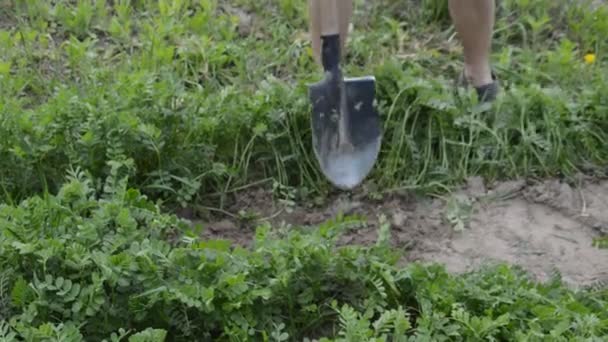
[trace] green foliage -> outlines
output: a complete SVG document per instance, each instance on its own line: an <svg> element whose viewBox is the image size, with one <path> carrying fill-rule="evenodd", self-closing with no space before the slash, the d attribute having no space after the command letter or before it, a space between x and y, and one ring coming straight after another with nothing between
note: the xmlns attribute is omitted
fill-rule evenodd
<svg viewBox="0 0 608 342"><path fill-rule="evenodd" d="M608 249L608 237L599 237L593 240L593 246L599 248Z"/></svg>
<svg viewBox="0 0 608 342"><path fill-rule="evenodd" d="M79 167L91 173L97 183L110 174L109 161L131 161L130 185L168 204L181 206L202 201L208 193L226 192L266 178L283 187L298 189L293 198L322 195L330 189L319 172L312 153L306 85L318 79L320 69L313 62L305 35L307 12L305 1L204 0L160 1L12 1L2 16L15 26L0 26L0 85L4 95L0 100L0 185L5 201L20 200L46 189L55 193L64 181L63 169ZM357 1L353 31L345 58L345 66L351 76L372 73L378 78L378 102L384 125L384 146L371 179L384 190L405 187L433 191L446 189L474 173L490 178L568 174L607 164L608 127L603 92L607 85L604 49L608 35L608 9L588 2L507 0L498 2L493 62L501 78L504 94L495 106L476 110L471 92L455 93L451 81L461 70L461 50L456 48L446 0L407 1ZM583 55L595 52L597 59L594 64L584 64Z"/></svg>
<svg viewBox="0 0 608 342"><path fill-rule="evenodd" d="M462 339L504 339L508 336L569 339L578 338L598 338L608 333L607 292L601 289L577 292L566 289L557 281L542 285L529 282L525 275L505 266L480 271L462 276L451 276L440 267L411 264L402 269L397 263L399 255L389 250L382 236L374 247L336 246L336 240L344 229L356 229L355 220L345 217L311 230L278 231L266 226L258 227L252 249L244 249L220 240L203 240L190 226L173 216L164 214L135 189L126 188L126 178L120 175L123 165L119 165L98 191L84 172L74 171L56 195L34 196L17 204L0 206L0 223L4 228L0 236L1 298L5 304L0 332L5 340L25 339L35 341L49 340L66 341L97 340L162 341L169 336L174 340L240 340L263 339L282 341L316 336L331 341L375 340L386 341L393 338L404 341Z"/></svg>
<svg viewBox="0 0 608 342"><path fill-rule="evenodd" d="M0 1L0 190L0 341L145 341L240 340L286 341L317 338L323 341L436 341L505 340L598 341L608 335L608 294L602 285L583 291L569 290L558 281L537 285L516 269L502 266L454 277L439 266L398 265L398 256L388 249L389 229L384 217L375 247L336 246L336 240L343 229L357 229L356 218L340 217L311 230L278 231L266 226L259 227L251 250L199 238L201 233L175 217L161 213L159 202L183 206L206 200L210 193L226 193L260 180L270 181L277 196L289 204L305 196L321 196L329 190L312 156L306 85L320 76L306 40L306 2L293 0L195 0L43 1ZM492 178L567 174L603 167L608 159L608 120L604 90L608 85L605 51L608 34L608 7L583 2L511 0L499 1L493 60L503 85L504 94L493 107L477 107L471 92L454 91L452 80L461 70L461 52L454 44L446 1L357 1L355 28L348 45L345 67L350 75L375 74L385 137L378 165L371 178L380 189L415 188L433 191L446 189L472 173ZM453 202L447 217L458 229L466 223L468 204ZM583 55L594 52L596 63L585 64ZM596 246L605 247L605 239L597 239Z"/></svg>
<svg viewBox="0 0 608 342"><path fill-rule="evenodd" d="M160 329L156 329L148 328L143 331L133 335L129 337L128 342L164 342L167 335L167 331Z"/></svg>

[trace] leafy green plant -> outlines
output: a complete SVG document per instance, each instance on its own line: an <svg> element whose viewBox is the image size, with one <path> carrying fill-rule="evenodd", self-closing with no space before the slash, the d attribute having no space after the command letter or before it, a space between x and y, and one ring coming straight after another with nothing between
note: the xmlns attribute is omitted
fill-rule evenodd
<svg viewBox="0 0 608 342"><path fill-rule="evenodd" d="M24 199L45 189L56 191L63 181L63 170L74 166L89 170L98 181L109 175L108 161L133 159L131 185L171 206L187 206L205 200L208 193L227 193L262 179L274 179L282 189L297 189L297 196L323 197L330 188L318 170L311 146L306 84L317 80L319 70L311 58L309 44L301 33L307 28L304 2L232 0L228 2L186 0L177 2L115 1L59 1L49 4L27 1L5 16L17 24L0 32L0 84L5 95L0 101L1 133L0 181L5 200ZM571 174L595 164L599 168L607 162L606 112L601 90L606 87L605 65L601 51L605 44L607 15L606 6L594 7L590 3L510 0L498 2L494 63L505 89L496 106L477 111L470 92L454 92L451 79L461 70L461 53L454 46L446 1L428 1L410 6L389 1L357 4L355 25L345 58L345 68L352 76L372 72L378 79L378 103L384 126L384 146L371 179L383 190L404 188L443 192L473 173L488 178ZM595 63L586 64L583 55L594 53Z"/></svg>
<svg viewBox="0 0 608 342"><path fill-rule="evenodd" d="M341 231L362 225L360 218L340 216L313 229L258 227L251 249L245 249L221 240L204 240L189 224L161 211L160 206L188 206L218 198L255 184L269 184L276 199L289 206L302 199L323 198L330 188L318 170L312 150L306 84L318 80L321 70L312 60L306 36L306 2L289 0L71 1L26 1L8 1L0 5L0 176L0 339L8 341L147 341L208 339L285 341L302 339L400 341L508 339L565 341L599 340L608 334L607 295L604 285L573 292L557 280L544 284L533 283L521 271L503 265L455 277L437 265L398 265L399 255L389 249L390 225L382 216L378 241L373 247L336 246ZM494 178L574 174L581 170L602 169L608 160L608 121L604 91L607 86L605 50L608 30L608 7L591 7L591 2L507 0L499 2L494 45L494 64L505 88L496 105L478 107L471 89L455 91L451 80L463 69L445 1L358 1L354 28L345 58L348 75L375 74L378 103L384 126L384 142L372 179L379 194L401 188L444 192L471 174ZM468 206L454 202L447 218L459 228L467 220Z"/></svg>
<svg viewBox="0 0 608 342"><path fill-rule="evenodd" d="M128 339L134 341L160 341L169 336L176 341L203 338L219 340L266 338L280 341L314 336L344 340L373 338L379 341L393 336L399 339L450 336L502 339L507 335L527 334L530 328L539 336L580 337L598 337L608 333L605 289L573 293L557 281L543 285L530 282L525 275L503 266L460 276L449 275L441 267L411 264L404 268L397 266L399 255L391 251L382 233L375 247L336 246L340 233L358 222L347 216L312 230L277 231L268 226L258 227L252 249L244 249L222 240L202 240L186 222L165 214L138 191L128 188L124 171L129 165L113 164L111 175L99 189L86 173L75 169L56 195L35 196L14 205L0 206L0 223L4 228L0 237L0 265L3 270L1 299L9 307L0 330L5 337L38 340Z"/></svg>

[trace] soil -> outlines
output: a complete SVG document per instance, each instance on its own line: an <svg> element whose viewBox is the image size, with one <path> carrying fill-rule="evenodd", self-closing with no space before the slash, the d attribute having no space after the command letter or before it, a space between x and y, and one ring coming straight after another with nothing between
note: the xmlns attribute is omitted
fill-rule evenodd
<svg viewBox="0 0 608 342"><path fill-rule="evenodd" d="M262 189L257 189L238 194L226 211L235 213L243 210L262 215L255 222L239 220L230 216L218 217L208 216L205 220L193 218L193 222L202 224L205 237L227 239L243 246L249 246L254 234L254 225L268 222L277 227L312 227L334 218L339 214L364 216L367 221L365 226L346 233L340 240L340 244L372 244L376 242L380 215L384 215L391 227L391 244L405 251L405 262L442 262L449 271L457 273L471 271L487 263L504 262L520 266L538 281L546 281L558 273L566 284L576 287L608 282L608 250L593 247L594 239L608 234L608 182L582 178L574 185L558 180L532 181L510 181L487 186L481 178L471 178L463 188L442 198L426 198L413 195L395 195L378 200L370 200L363 194L343 193L332 198L327 205L319 207L281 206L279 201L273 200L271 193Z"/></svg>

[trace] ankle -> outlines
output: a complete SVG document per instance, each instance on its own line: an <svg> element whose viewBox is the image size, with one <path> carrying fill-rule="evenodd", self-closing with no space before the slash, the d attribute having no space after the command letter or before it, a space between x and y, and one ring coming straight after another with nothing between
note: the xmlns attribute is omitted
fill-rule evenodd
<svg viewBox="0 0 608 342"><path fill-rule="evenodd" d="M469 64L465 63L465 76L469 83L473 85L474 87L478 87L489 84L493 82L491 66L487 63Z"/></svg>

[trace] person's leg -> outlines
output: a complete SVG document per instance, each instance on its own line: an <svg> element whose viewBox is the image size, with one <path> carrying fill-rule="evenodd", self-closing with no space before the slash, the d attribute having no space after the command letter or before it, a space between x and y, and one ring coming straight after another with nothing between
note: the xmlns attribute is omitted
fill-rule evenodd
<svg viewBox="0 0 608 342"><path fill-rule="evenodd" d="M332 32L339 31L341 43L341 50L344 50L348 36L350 23L353 12L353 0L308 0L309 10L309 26L312 44L313 54L314 58L317 63L321 64L322 36L326 34L326 31ZM337 13L332 10L328 11L327 8L331 9L335 6ZM338 24L338 28L333 26Z"/></svg>
<svg viewBox="0 0 608 342"><path fill-rule="evenodd" d="M454 25L463 45L465 70L465 75L469 83L476 87L484 86L493 83L490 59L492 36L493 34L495 5L494 0L449 0L449 9Z"/></svg>

